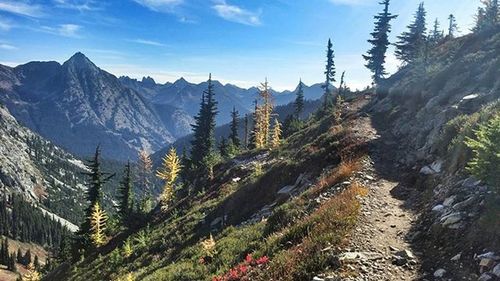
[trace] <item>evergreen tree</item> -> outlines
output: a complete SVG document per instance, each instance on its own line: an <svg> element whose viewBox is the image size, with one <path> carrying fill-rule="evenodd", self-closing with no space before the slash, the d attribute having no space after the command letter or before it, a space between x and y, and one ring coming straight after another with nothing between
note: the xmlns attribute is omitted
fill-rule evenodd
<svg viewBox="0 0 500 281"><path fill-rule="evenodd" d="M163 190L160 196L160 202L162 210L167 210L173 198L175 187L174 185L181 170L181 165L179 157L177 155L175 148L171 148L168 153L163 159L163 163L161 169L157 171L157 177L165 182L164 185Z"/></svg>
<svg viewBox="0 0 500 281"><path fill-rule="evenodd" d="M16 257L17 263L24 264L23 257L22 253L20 248L18 248L17 255Z"/></svg>
<svg viewBox="0 0 500 281"><path fill-rule="evenodd" d="M275 118L275 122L274 122L272 138L271 145L272 148L275 149L279 147L281 143L281 136L282 132L281 125L277 118Z"/></svg>
<svg viewBox="0 0 500 281"><path fill-rule="evenodd" d="M239 117L239 113L233 106L233 111L231 112L231 116L230 133L229 138L234 146L239 147L241 146L241 143L238 132L238 128L239 122L238 123Z"/></svg>
<svg viewBox="0 0 500 281"><path fill-rule="evenodd" d="M4 242L2 238L0 249L0 264L2 264L7 265L8 257L7 259L5 255L4 254Z"/></svg>
<svg viewBox="0 0 500 281"><path fill-rule="evenodd" d="M132 212L133 201L132 184L132 179L130 162L127 162L127 165L125 166L123 179L120 184L119 193L119 198L118 213L123 225L128 225L130 222L130 216Z"/></svg>
<svg viewBox="0 0 500 281"><path fill-rule="evenodd" d="M496 26L500 21L500 12L499 7L498 0L482 0L483 7L479 7L477 14L475 18L476 22L475 26L473 29L474 32L478 32L484 30L488 30L491 28Z"/></svg>
<svg viewBox="0 0 500 281"><path fill-rule="evenodd" d="M106 222L108 218L106 212L100 208L99 202L96 202L93 207L90 221L91 229L90 237L92 242L95 247L99 247L105 244L106 237L104 233L106 226Z"/></svg>
<svg viewBox="0 0 500 281"><path fill-rule="evenodd" d="M455 33L459 30L458 29L455 16L452 14L450 14L448 18L449 22L448 30L448 34L447 37L449 38L453 38L455 37Z"/></svg>
<svg viewBox="0 0 500 281"><path fill-rule="evenodd" d="M215 100L215 95L212 82L211 75L209 77L207 90L203 91L202 100L200 106L200 110L198 114L195 118L195 124L192 125L194 133L193 134L191 157L192 164L197 168L202 168L206 169L211 167L204 167L206 163L205 158L211 156L209 155L215 151L215 128L216 122L215 118L217 113L217 103Z"/></svg>
<svg viewBox="0 0 500 281"><path fill-rule="evenodd" d="M475 26L473 29L474 32L479 32L487 28L486 19L486 12L484 8L483 7L479 7L477 13L475 17Z"/></svg>
<svg viewBox="0 0 500 281"><path fill-rule="evenodd" d="M224 137L222 137L220 142L219 145L219 152L222 157L225 158L229 157L228 146L228 142L226 138Z"/></svg>
<svg viewBox="0 0 500 281"><path fill-rule="evenodd" d="M262 147L262 143L260 135L259 135L261 131L259 126L261 122L260 106L258 104L258 100L254 100L254 111L252 115L253 122L253 126L252 130L250 134L250 141L248 147L251 149L257 148L261 148Z"/></svg>
<svg viewBox="0 0 500 281"><path fill-rule="evenodd" d="M387 74L384 67L386 56L386 52L388 47L390 43L388 39L388 35L391 31L391 26L390 21L398 17L394 15L389 12L389 8L390 0L383 0L380 4L384 6L384 11L373 17L376 19L374 31L371 33L372 39L367 41L374 46L368 51L367 55L362 55L367 62L366 67L373 72L373 80L375 84L378 84L383 77Z"/></svg>
<svg viewBox="0 0 500 281"><path fill-rule="evenodd" d="M87 200L89 204L85 211L85 218L77 233L78 237L75 251L84 251L90 247L93 243L95 246L95 240L90 236L94 233L91 221L94 219L96 208L100 211L99 205L102 199L102 186L113 176L105 177L105 175L101 169L99 145L96 149L95 154L92 160L90 160L87 166L90 171L91 172L85 173L89 178L87 193Z"/></svg>
<svg viewBox="0 0 500 281"><path fill-rule="evenodd" d="M408 27L409 30L398 36L399 41L396 44L396 57L405 63L409 63L414 61L421 56L426 46L426 13L423 2L421 3L415 15L415 19Z"/></svg>
<svg viewBox="0 0 500 281"><path fill-rule="evenodd" d="M440 28L440 24L438 19L436 17L434 24L433 29L429 37L430 44L434 45L434 46L439 44L440 43L441 43L444 38L443 32Z"/></svg>
<svg viewBox="0 0 500 281"><path fill-rule="evenodd" d="M23 258L23 262L22 264L26 266L27 266L32 263L32 257L30 249L28 249L25 254Z"/></svg>
<svg viewBox="0 0 500 281"><path fill-rule="evenodd" d="M244 127L244 149L248 149L249 145L249 119L248 114L245 114Z"/></svg>
<svg viewBox="0 0 500 281"><path fill-rule="evenodd" d="M35 255L33 263L33 265L36 271L40 271L41 267L38 256L36 255Z"/></svg>
<svg viewBox="0 0 500 281"><path fill-rule="evenodd" d="M325 84L322 86L325 92L324 93L324 108L326 111L327 107L331 104L331 91L330 89L331 83L336 81L335 78L336 71L335 70L334 56L333 45L331 41L331 39L328 40L327 49L327 55L326 68L324 73L326 78L325 80Z"/></svg>
<svg viewBox="0 0 500 281"><path fill-rule="evenodd" d="M9 261L7 266L8 270L13 272L17 272L16 261L15 253L13 253L9 255Z"/></svg>
<svg viewBox="0 0 500 281"><path fill-rule="evenodd" d="M296 96L296 98L294 103L294 107L295 111L294 114L297 119L300 119L300 116L303 111L304 107L304 93L303 86L304 86L300 78Z"/></svg>
<svg viewBox="0 0 500 281"><path fill-rule="evenodd" d="M499 11L500 13L499 7L498 0L484 0L483 2L485 5L485 22L487 26L492 27L496 26L500 21L499 16Z"/></svg>
<svg viewBox="0 0 500 281"><path fill-rule="evenodd" d="M338 90L338 96L340 97L342 96L345 89L346 88L345 83L345 71L343 71L341 76L340 83Z"/></svg>

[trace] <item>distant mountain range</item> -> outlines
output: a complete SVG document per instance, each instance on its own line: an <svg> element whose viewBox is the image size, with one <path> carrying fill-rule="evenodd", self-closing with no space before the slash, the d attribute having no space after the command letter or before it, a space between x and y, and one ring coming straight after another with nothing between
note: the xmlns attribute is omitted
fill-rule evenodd
<svg viewBox="0 0 500 281"><path fill-rule="evenodd" d="M101 146L104 157L118 160L135 159L139 149L155 151L191 132L192 117L197 114L202 93L207 87L207 82L193 84L181 78L173 83L159 84L149 77L138 80L127 77L117 77L99 68L82 53L77 53L61 65L57 62L32 62L14 67L0 65L0 102L6 105L12 114L19 122L47 139L79 156L91 155L97 145ZM213 81L219 113L216 120L220 126L230 120L230 111L235 107L241 115L251 112L258 92L258 88L243 89L231 84L224 85L217 81ZM275 105L284 105L294 100L296 91L274 92ZM322 90L320 84L304 87L306 99L314 100L322 96Z"/></svg>
<svg viewBox="0 0 500 281"><path fill-rule="evenodd" d="M141 93L143 97L156 105L169 105L183 110L193 117L197 114L202 93L207 89L207 82L203 82L198 84L191 83L182 78L179 79L173 83L157 84L152 77L144 77L142 80L132 79L126 76L118 78L123 84ZM230 84L223 84L216 80L213 82L216 99L218 103L218 108L217 123L221 125L230 122L230 113L234 107L239 111L241 115L252 112L254 107L254 102L258 95L259 90L256 86L246 89ZM278 92L271 89L273 96L275 105L285 105L293 101L297 90ZM304 93L307 100L315 100L321 97L324 92L320 84L315 84L311 86L304 86Z"/></svg>

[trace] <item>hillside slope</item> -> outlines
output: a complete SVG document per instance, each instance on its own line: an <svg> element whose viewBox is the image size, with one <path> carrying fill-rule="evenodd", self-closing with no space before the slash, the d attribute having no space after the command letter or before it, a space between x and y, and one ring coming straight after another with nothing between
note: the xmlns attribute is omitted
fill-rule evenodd
<svg viewBox="0 0 500 281"><path fill-rule="evenodd" d="M46 209L70 221L77 222L82 213L82 205L83 201L82 192L85 188L82 172L86 171L82 162L68 153L50 143L28 129L19 125L15 119L4 106L0 105L0 186L3 195L16 193L21 194L28 201L42 205ZM70 228L75 228L70 223Z"/></svg>

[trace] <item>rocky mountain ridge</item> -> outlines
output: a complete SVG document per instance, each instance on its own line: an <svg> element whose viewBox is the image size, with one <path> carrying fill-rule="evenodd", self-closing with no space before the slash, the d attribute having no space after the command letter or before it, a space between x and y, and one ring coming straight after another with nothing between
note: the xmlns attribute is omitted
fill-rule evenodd
<svg viewBox="0 0 500 281"><path fill-rule="evenodd" d="M5 106L0 105L0 190L3 197L12 194L22 194L24 199L37 205L40 209L54 218L63 222L72 229L76 229L73 223L78 223L77 217L81 216L83 199L82 192L85 188L82 172L86 169L82 162L70 154L57 147L18 123Z"/></svg>

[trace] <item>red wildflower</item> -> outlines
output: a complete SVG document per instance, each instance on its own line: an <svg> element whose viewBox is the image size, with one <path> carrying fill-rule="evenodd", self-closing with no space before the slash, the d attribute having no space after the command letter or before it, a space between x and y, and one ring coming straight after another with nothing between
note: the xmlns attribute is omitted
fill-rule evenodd
<svg viewBox="0 0 500 281"><path fill-rule="evenodd" d="M269 259L267 256L264 256L256 260L256 263L259 265L268 263Z"/></svg>
<svg viewBox="0 0 500 281"><path fill-rule="evenodd" d="M251 254L247 254L246 259L245 257L245 262L249 264L253 261L253 259Z"/></svg>

